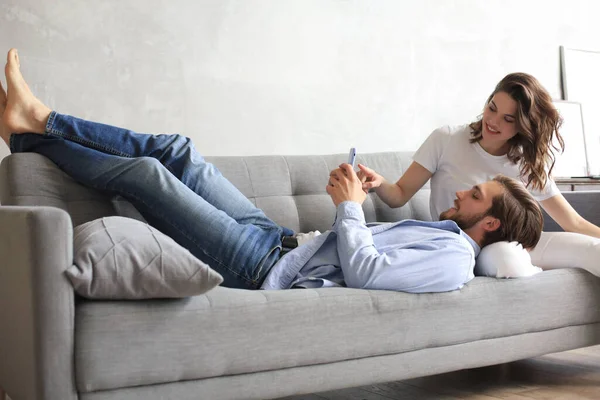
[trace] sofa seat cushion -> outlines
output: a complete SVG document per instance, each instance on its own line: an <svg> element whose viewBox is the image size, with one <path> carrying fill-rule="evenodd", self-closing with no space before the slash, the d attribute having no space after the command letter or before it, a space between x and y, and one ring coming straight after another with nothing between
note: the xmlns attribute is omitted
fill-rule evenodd
<svg viewBox="0 0 600 400"><path fill-rule="evenodd" d="M133 302L101 302L83 301L76 306L76 377L78 390L82 392L239 374L400 353L426 348L446 346L474 341L555 329L560 327L600 322L600 279L582 270L564 269L544 272L529 278L511 280L477 277L459 291L434 294L413 294L340 288L275 291L246 291L219 287L203 295L180 300L153 300Z"/></svg>

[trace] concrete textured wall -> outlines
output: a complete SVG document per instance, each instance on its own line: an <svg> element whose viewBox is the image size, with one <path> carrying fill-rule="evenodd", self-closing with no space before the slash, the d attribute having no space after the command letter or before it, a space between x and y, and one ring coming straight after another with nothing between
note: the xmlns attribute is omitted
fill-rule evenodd
<svg viewBox="0 0 600 400"><path fill-rule="evenodd" d="M25 76L36 94L54 110L143 132L162 133L180 132L193 138L199 150L206 155L310 154L345 152L353 145L361 152L392 150L415 150L435 126L465 123L477 117L494 85L508 72L523 71L534 74L556 98L560 98L559 45L600 50L600 6L596 0L545 1L519 0L411 0L193 0L168 1L160 0L99 1L61 0L0 0L0 52L19 47ZM8 152L3 145L0 157Z"/></svg>

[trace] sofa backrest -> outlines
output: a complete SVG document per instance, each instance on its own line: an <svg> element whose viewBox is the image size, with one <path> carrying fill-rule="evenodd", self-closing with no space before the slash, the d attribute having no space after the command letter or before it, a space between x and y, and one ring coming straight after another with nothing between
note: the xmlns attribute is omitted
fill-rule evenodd
<svg viewBox="0 0 600 400"><path fill-rule="evenodd" d="M323 231L329 229L333 221L335 208L325 189L330 171L346 160L347 155L297 156L206 157L207 161L214 163L229 180L247 197L277 223L300 232L304 232L317 229ZM5 157L0 166L0 201L2 205L41 206L51 206L61 208L70 214L75 226L100 217L116 214L110 199L114 196L84 187L76 182L45 157L34 153L20 153ZM389 209L374 193L370 193L363 205L367 221L392 221L408 218L430 220L429 203L429 187L427 183L403 208ZM395 182L412 161L412 152L382 152L357 155L357 161L374 169L391 182Z"/></svg>

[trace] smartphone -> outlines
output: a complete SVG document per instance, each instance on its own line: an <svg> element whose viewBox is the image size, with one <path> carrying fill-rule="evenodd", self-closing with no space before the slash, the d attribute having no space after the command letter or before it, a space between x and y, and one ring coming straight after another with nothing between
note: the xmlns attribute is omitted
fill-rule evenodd
<svg viewBox="0 0 600 400"><path fill-rule="evenodd" d="M348 161L347 163L351 165L353 169L354 168L355 168L356 150L356 148L352 147L349 152Z"/></svg>

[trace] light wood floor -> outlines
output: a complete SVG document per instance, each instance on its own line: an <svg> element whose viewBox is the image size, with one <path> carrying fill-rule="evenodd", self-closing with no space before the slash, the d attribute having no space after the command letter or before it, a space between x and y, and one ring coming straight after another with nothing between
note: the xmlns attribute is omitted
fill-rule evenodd
<svg viewBox="0 0 600 400"><path fill-rule="evenodd" d="M306 395L287 397L278 400L370 400L408 399L445 400L463 399L476 400L529 400L533 399L564 400L579 399L600 400L600 345L561 353L557 353L536 358L499 365L460 371L390 383Z"/></svg>

